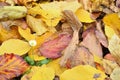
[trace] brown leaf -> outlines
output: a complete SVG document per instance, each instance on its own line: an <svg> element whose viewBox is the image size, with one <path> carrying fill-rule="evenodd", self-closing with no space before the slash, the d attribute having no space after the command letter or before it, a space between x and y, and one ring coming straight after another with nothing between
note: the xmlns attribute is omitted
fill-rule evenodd
<svg viewBox="0 0 120 80"><path fill-rule="evenodd" d="M22 74L29 68L29 66L20 56L16 55L15 55L11 53L12 54L5 54L1 56L0 57L0 80L9 80Z"/></svg>
<svg viewBox="0 0 120 80"><path fill-rule="evenodd" d="M73 30L74 32L73 31L73 36L69 44L65 49L63 52L63 55L61 59L60 64L61 66L65 67L66 64L69 58L75 54L75 49L76 51L77 46L79 43L79 35L80 37L82 36L80 35L79 34L79 31L81 34L82 30L82 24L78 19L76 15L71 11L69 10L65 10L63 13L67 21Z"/></svg>

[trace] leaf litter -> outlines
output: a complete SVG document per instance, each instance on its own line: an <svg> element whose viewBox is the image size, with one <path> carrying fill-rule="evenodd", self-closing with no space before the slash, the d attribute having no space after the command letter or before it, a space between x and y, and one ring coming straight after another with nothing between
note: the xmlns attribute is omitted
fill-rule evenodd
<svg viewBox="0 0 120 80"><path fill-rule="evenodd" d="M120 69L119 46L120 48L120 11L120 4L119 0L61 0L54 0L56 1L48 0L1 0L0 5L0 80L7 80L5 79L12 80L16 79L23 80L38 80L36 79L44 80L107 80L105 79L111 80L115 80L119 79Z"/></svg>

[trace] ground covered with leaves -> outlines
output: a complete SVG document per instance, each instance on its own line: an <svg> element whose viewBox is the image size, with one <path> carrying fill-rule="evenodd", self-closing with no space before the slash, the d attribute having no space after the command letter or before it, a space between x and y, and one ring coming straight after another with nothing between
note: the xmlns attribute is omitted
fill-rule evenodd
<svg viewBox="0 0 120 80"><path fill-rule="evenodd" d="M120 76L120 0L54 0L14 0L0 0L0 80L119 80Z"/></svg>

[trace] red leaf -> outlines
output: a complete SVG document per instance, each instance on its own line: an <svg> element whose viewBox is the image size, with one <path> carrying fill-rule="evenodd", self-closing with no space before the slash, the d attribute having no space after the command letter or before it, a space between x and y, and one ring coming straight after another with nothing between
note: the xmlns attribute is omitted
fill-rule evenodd
<svg viewBox="0 0 120 80"><path fill-rule="evenodd" d="M8 80L18 76L24 73L29 67L29 65L22 59L23 58L19 56L11 53L12 54L5 54L1 56L0 57L0 80Z"/></svg>
<svg viewBox="0 0 120 80"><path fill-rule="evenodd" d="M48 58L57 58L61 56L61 52L67 47L71 39L71 35L69 34L60 34L58 37L52 40L47 41L42 44L39 49L40 53L44 56Z"/></svg>

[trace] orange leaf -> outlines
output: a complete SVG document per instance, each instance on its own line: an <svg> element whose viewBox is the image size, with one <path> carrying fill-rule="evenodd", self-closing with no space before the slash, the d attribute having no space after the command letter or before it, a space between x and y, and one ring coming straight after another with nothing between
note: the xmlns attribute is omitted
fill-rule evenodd
<svg viewBox="0 0 120 80"><path fill-rule="evenodd" d="M0 80L9 80L22 74L29 68L29 66L20 56L13 54L5 54L1 56L0 57Z"/></svg>

